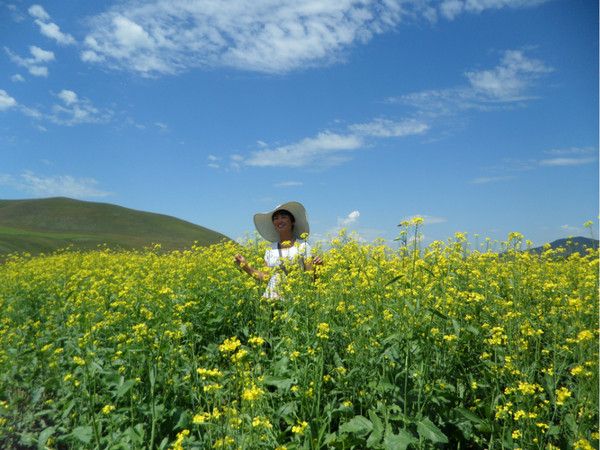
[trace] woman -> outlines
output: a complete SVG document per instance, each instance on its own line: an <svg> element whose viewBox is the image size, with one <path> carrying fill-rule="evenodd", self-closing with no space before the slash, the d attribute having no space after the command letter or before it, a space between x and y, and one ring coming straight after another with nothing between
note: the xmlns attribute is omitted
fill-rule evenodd
<svg viewBox="0 0 600 450"><path fill-rule="evenodd" d="M272 243L270 248L266 250L264 258L267 267L282 269L273 274L269 280L267 288L263 296L269 298L280 298L277 289L282 277L281 272L287 273L286 263L296 260L308 271L313 270L314 265L322 264L322 259L318 257L310 258L311 246L300 237L306 237L310 231L304 206L298 202L287 202L266 213L258 213L254 215L255 227L261 236ZM242 255L238 254L235 257L235 263L247 273L260 280L267 280L269 274L251 267Z"/></svg>

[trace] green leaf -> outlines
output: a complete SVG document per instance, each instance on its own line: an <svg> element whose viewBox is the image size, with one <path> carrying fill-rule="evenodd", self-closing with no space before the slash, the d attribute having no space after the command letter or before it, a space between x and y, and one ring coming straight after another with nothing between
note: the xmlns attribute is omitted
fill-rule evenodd
<svg viewBox="0 0 600 450"><path fill-rule="evenodd" d="M411 444L417 442L414 436L408 432L404 430L400 430L397 435L390 432L386 433L383 443L384 450L404 450Z"/></svg>
<svg viewBox="0 0 600 450"><path fill-rule="evenodd" d="M359 436L363 436L372 431L373 425L371 421L361 415L357 415L349 421L340 426L339 431L343 433L350 433L355 434Z"/></svg>
<svg viewBox="0 0 600 450"><path fill-rule="evenodd" d="M116 393L116 397L119 398L126 394L136 383L136 381L132 379L126 381L121 385L119 386Z"/></svg>
<svg viewBox="0 0 600 450"><path fill-rule="evenodd" d="M278 413L279 416L284 418L288 418L295 414L297 410L297 406L296 402L290 402L283 405L279 408Z"/></svg>
<svg viewBox="0 0 600 450"><path fill-rule="evenodd" d="M92 427L90 426L78 426L80 427L76 427L72 432L71 435L80 441L86 444L90 443L91 442L92 434Z"/></svg>
<svg viewBox="0 0 600 450"><path fill-rule="evenodd" d="M286 390L290 388L294 383L294 379L290 378L281 377L273 376L265 376L263 381L266 385L275 387L279 389Z"/></svg>
<svg viewBox="0 0 600 450"><path fill-rule="evenodd" d="M385 286L387 286L394 283L404 277L404 275L400 275L396 276L386 283Z"/></svg>
<svg viewBox="0 0 600 450"><path fill-rule="evenodd" d="M419 435L424 439L429 440L435 443L448 443L448 439L443 433L430 419L427 417L417 423L417 431Z"/></svg>
<svg viewBox="0 0 600 450"><path fill-rule="evenodd" d="M48 439L55 431L55 427L52 426L47 428L40 432L37 442L38 442L38 449L43 450Z"/></svg>
<svg viewBox="0 0 600 450"><path fill-rule="evenodd" d="M378 445L381 440L383 436L384 426L381 420L373 410L369 410L369 417L373 425L373 429L367 441L367 447L371 448Z"/></svg>
<svg viewBox="0 0 600 450"><path fill-rule="evenodd" d="M455 408L455 411L461 416L465 419L466 419L475 424L480 424L484 421L482 419L469 410L464 408Z"/></svg>

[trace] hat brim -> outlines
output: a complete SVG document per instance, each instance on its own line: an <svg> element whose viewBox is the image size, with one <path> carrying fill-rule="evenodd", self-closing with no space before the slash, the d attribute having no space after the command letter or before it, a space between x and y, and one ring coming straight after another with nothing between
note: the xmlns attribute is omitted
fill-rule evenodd
<svg viewBox="0 0 600 450"><path fill-rule="evenodd" d="M295 221L293 231L293 237L299 240L304 233L309 234L309 226L306 211L303 205L298 202L292 201L280 205L268 212L262 213L258 213L254 215L254 223L257 231L263 238L270 242L278 242L280 238L279 234L273 224L272 219L273 214L279 210L288 210L294 217Z"/></svg>

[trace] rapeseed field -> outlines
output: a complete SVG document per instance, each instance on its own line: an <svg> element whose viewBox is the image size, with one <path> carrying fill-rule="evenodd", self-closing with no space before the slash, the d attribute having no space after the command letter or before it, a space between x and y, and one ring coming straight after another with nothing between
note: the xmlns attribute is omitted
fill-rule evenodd
<svg viewBox="0 0 600 450"><path fill-rule="evenodd" d="M325 263L312 273L289 267L281 300L263 298L265 285L235 268L234 255L242 251L254 267L262 267L265 244L251 240L242 246L231 242L164 254L154 249L139 252L67 251L45 256L13 256L0 266L0 448L56 449L426 449L431 448L598 449L598 251L566 256L552 249L540 255L521 251L525 244L520 234L512 232L500 253L469 244L464 234L420 248L417 223L403 224L417 229L411 241L402 230L399 249L380 244L364 244L341 233L321 255Z"/></svg>

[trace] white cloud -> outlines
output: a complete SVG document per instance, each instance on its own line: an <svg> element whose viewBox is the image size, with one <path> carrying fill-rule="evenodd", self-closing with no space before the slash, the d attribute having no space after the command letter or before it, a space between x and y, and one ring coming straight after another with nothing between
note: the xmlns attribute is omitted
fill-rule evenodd
<svg viewBox="0 0 600 450"><path fill-rule="evenodd" d="M33 17L40 20L44 20L45 21L50 20L50 16L49 15L41 5L36 4L31 6L28 10L29 14Z"/></svg>
<svg viewBox="0 0 600 450"><path fill-rule="evenodd" d="M45 36L55 40L58 43L62 45L68 45L75 44L75 39L70 34L62 32L57 24L51 22L47 23L43 22L40 20L35 20L35 23L39 26L41 34L45 35Z"/></svg>
<svg viewBox="0 0 600 450"><path fill-rule="evenodd" d="M567 148L557 148L548 150L543 153L553 155L582 155L594 153L597 150L593 147L571 147Z"/></svg>
<svg viewBox="0 0 600 450"><path fill-rule="evenodd" d="M12 97L4 90L0 89L0 111L8 110L9 109L13 107L17 106L17 101Z"/></svg>
<svg viewBox="0 0 600 450"><path fill-rule="evenodd" d="M81 55L85 61L105 61L115 68L134 71L145 75L170 74L196 67L227 67L269 73L282 73L317 64L326 64L343 58L343 51L358 42L366 42L375 34L382 33L399 23L403 10L400 0L391 0L381 3L359 0L341 0L334 2L283 0L278 1L264 0L229 2L170 0L156 0L147 2L126 1L91 19L92 30L85 39L86 52Z"/></svg>
<svg viewBox="0 0 600 450"><path fill-rule="evenodd" d="M412 119L405 120L397 122L386 119L378 118L368 123L351 125L349 129L357 134L367 136L387 138L392 137L400 137L409 135L420 134L428 130L429 127L426 123Z"/></svg>
<svg viewBox="0 0 600 450"><path fill-rule="evenodd" d="M25 80L25 79L22 75L18 74L13 74L15 75L11 76L11 81L16 82L24 82Z"/></svg>
<svg viewBox="0 0 600 450"><path fill-rule="evenodd" d="M84 41L85 48L80 57L86 62L105 63L116 69L136 72L146 76L172 74L193 68L226 67L268 73L280 73L343 60L346 51L354 45L367 42L374 36L395 29L404 19L436 21L438 15L451 20L465 12L478 13L488 9L515 8L535 5L545 0L447 0L440 2L432 0L347 0L327 1L305 0L265 0L217 2L212 0L152 0L141 2L134 0L124 0L103 13L89 19L90 31Z"/></svg>
<svg viewBox="0 0 600 450"><path fill-rule="evenodd" d="M346 227L356 222L360 216L360 212L358 210L354 210L345 217L341 219L338 219L338 225L341 227Z"/></svg>
<svg viewBox="0 0 600 450"><path fill-rule="evenodd" d="M209 154L207 158L210 161L214 161L212 162L217 161L221 159L216 156L211 154Z"/></svg>
<svg viewBox="0 0 600 450"><path fill-rule="evenodd" d="M483 176L485 177L480 177L476 178L471 181L472 184L486 184L506 181L510 180L514 178L513 176Z"/></svg>
<svg viewBox="0 0 600 450"><path fill-rule="evenodd" d="M41 197L50 196L65 196L75 198L104 197L111 193L97 189L98 182L92 178L77 178L69 175L49 176L39 176L30 171L26 171L19 176L7 175L0 175L0 185L6 185L26 193Z"/></svg>
<svg viewBox="0 0 600 450"><path fill-rule="evenodd" d="M479 13L489 9L514 8L532 7L545 2L549 0L445 0L440 3L439 8L441 15L447 19L452 20L462 13Z"/></svg>
<svg viewBox="0 0 600 450"><path fill-rule="evenodd" d="M459 112L467 110L490 110L531 99L530 88L534 85L535 81L552 70L541 61L527 57L522 50L509 50L505 51L499 64L490 69L477 71L469 71L464 74L468 81L467 85L444 89L434 90L426 90L388 99L389 103L402 103L416 108L421 116L433 117L454 115Z"/></svg>
<svg viewBox="0 0 600 450"><path fill-rule="evenodd" d="M348 158L342 154L363 147L363 142L361 138L353 135L342 135L326 131L320 133L314 137L306 138L296 143L282 146L272 149L264 149L253 152L250 157L244 160L244 165L259 167L294 167L296 168L310 166L328 166L338 164Z"/></svg>
<svg viewBox="0 0 600 450"><path fill-rule="evenodd" d="M48 70L45 64L52 61L55 59L54 52L44 50L36 46L30 46L29 49L32 57L28 58L23 58L11 52L8 48L4 47L5 52L9 55L10 59L17 65L27 68L30 74L37 76L41 76L46 77L48 74Z"/></svg>
<svg viewBox="0 0 600 450"><path fill-rule="evenodd" d="M563 158L558 158L544 159L540 161L540 165L545 166L553 166L557 167L566 166L576 166L588 164L596 162L596 158L591 157L583 158L567 158L561 157Z"/></svg>
<svg viewBox="0 0 600 450"><path fill-rule="evenodd" d="M47 37L53 39L58 43L62 45L68 45L75 44L75 39L70 35L61 31L58 25L50 21L51 17L50 16L41 5L31 5L28 11L31 16L35 18L35 22L40 29L40 32Z"/></svg>
<svg viewBox="0 0 600 450"><path fill-rule="evenodd" d="M282 182L274 184L274 187L298 187L303 186L303 182L295 181L284 181L286 182Z"/></svg>
<svg viewBox="0 0 600 450"><path fill-rule="evenodd" d="M480 71L467 72L466 75L474 91L492 100L509 101L520 100L531 82L542 74L548 73L552 70L544 65L541 61L525 57L522 51L516 50L510 50L505 52L500 64L493 69Z"/></svg>
<svg viewBox="0 0 600 450"><path fill-rule="evenodd" d="M65 125L69 126L86 123L105 123L109 121L112 115L112 111L106 110L101 110L97 108L86 98L81 98L74 92L70 90L63 90L56 95L62 102L62 104L54 104L52 107L52 114L48 117L50 121L60 125Z"/></svg>
<svg viewBox="0 0 600 450"><path fill-rule="evenodd" d="M299 168L303 167L320 168L330 167L341 164L349 160L351 152L366 147L369 142L369 138L395 138L424 133L429 128L426 123L412 119L397 121L382 118L378 118L370 122L349 125L346 132L340 133L325 131L319 133L314 137L305 138L295 143L270 148L263 141L259 141L261 149L251 153L249 157L236 161L247 166L264 167L284 167Z"/></svg>

